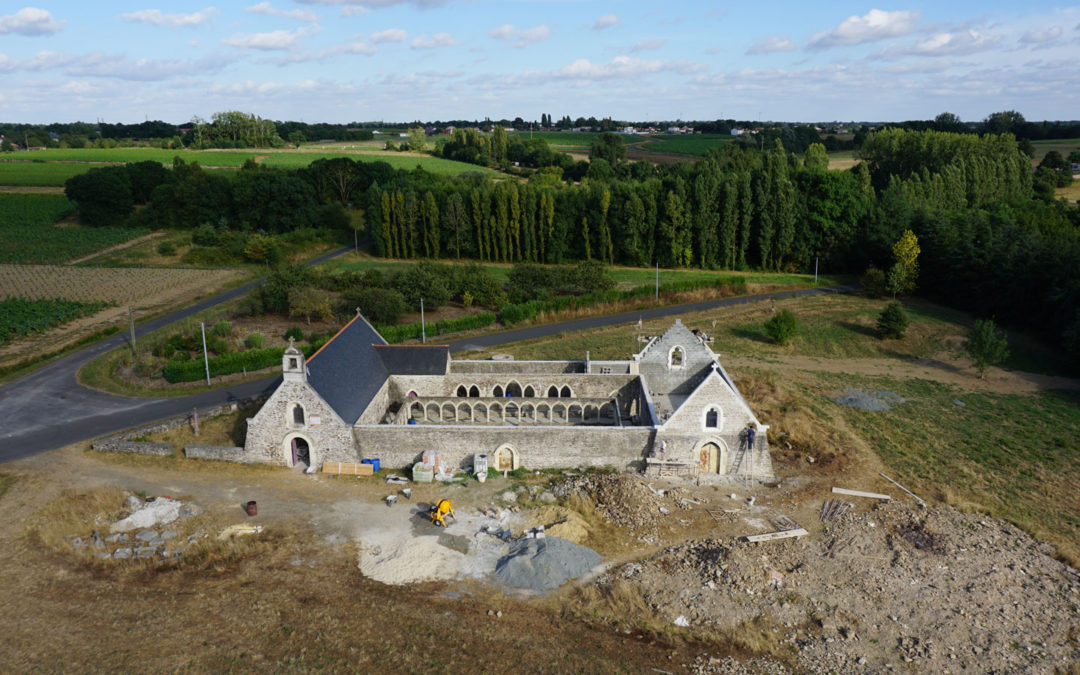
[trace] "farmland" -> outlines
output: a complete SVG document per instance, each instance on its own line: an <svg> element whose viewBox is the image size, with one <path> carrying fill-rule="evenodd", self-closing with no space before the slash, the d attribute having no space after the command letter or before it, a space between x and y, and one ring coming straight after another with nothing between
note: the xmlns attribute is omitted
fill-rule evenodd
<svg viewBox="0 0 1080 675"><path fill-rule="evenodd" d="M718 148L733 141L733 137L726 134L696 134L690 135L683 134L679 135L659 135L647 137L640 142L632 141L637 148L646 153L650 152L702 156L712 149Z"/></svg>
<svg viewBox="0 0 1080 675"><path fill-rule="evenodd" d="M50 225L56 221L74 211L76 207L74 203L61 196L53 195L21 194L2 194L0 198L0 224L5 225L34 226Z"/></svg>
<svg viewBox="0 0 1080 675"><path fill-rule="evenodd" d="M27 186L63 186L68 178L87 172L93 165L84 164L0 161L0 185Z"/></svg>
<svg viewBox="0 0 1080 675"><path fill-rule="evenodd" d="M58 263L73 259L145 234L146 229L101 227L97 228L69 227L56 227L51 224L71 212L75 205L60 195L24 194L0 194L0 263Z"/></svg>
<svg viewBox="0 0 1080 675"><path fill-rule="evenodd" d="M0 347L13 340L31 335L68 322L81 317L91 315L106 307L109 303L101 302L83 302L55 299L28 300L23 298L0 298Z"/></svg>

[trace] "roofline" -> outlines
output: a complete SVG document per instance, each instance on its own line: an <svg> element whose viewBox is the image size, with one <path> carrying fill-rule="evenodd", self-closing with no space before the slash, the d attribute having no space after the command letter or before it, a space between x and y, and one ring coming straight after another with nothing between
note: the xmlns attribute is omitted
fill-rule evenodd
<svg viewBox="0 0 1080 675"><path fill-rule="evenodd" d="M392 344L386 343L388 344L375 344L372 346L376 348L383 347L400 348L404 347L409 348L430 348L443 347L448 348L449 344Z"/></svg>
<svg viewBox="0 0 1080 675"><path fill-rule="evenodd" d="M313 354L307 359L305 363L309 363L335 339L354 322L355 322L357 318L360 318L360 314L358 314L328 340Z"/></svg>

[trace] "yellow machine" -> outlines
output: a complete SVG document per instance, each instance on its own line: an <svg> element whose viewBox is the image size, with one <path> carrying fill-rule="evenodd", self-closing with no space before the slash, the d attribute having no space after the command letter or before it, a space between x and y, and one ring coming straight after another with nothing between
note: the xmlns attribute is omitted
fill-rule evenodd
<svg viewBox="0 0 1080 675"><path fill-rule="evenodd" d="M441 499L429 508L429 515L432 523L437 526L446 527L445 518L449 516L456 520L456 515L453 510L451 501L447 499Z"/></svg>

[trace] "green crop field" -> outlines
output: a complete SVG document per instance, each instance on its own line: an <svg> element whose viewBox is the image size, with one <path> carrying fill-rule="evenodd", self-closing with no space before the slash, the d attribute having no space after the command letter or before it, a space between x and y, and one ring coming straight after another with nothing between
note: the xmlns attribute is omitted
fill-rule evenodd
<svg viewBox="0 0 1080 675"><path fill-rule="evenodd" d="M125 241L146 234L146 230L121 228L54 227L52 223L73 211L75 205L60 195L28 194L0 194L0 263L49 264L64 262Z"/></svg>
<svg viewBox="0 0 1080 675"><path fill-rule="evenodd" d="M82 174L89 170L94 165L82 164L42 163L0 161L0 185L25 186L63 186L67 180L73 176Z"/></svg>
<svg viewBox="0 0 1080 675"><path fill-rule="evenodd" d="M1067 158L1072 151L1080 151L1080 139L1049 139L1031 142L1035 152L1033 159L1037 163L1050 151L1055 150L1059 152L1062 156Z"/></svg>
<svg viewBox="0 0 1080 675"><path fill-rule="evenodd" d="M733 137L725 134L695 134L691 135L658 135L645 138L634 144L643 151L650 152L695 155L704 155L710 150L721 147L726 144L733 142Z"/></svg>
<svg viewBox="0 0 1080 675"><path fill-rule="evenodd" d="M0 346L12 341L71 321L94 313L110 305L104 302L80 302L55 299L31 300L8 297L0 300Z"/></svg>
<svg viewBox="0 0 1080 675"><path fill-rule="evenodd" d="M0 194L0 225L5 227L12 226L28 226L33 227L48 226L77 209L75 203L60 195L38 194Z"/></svg>
<svg viewBox="0 0 1080 675"><path fill-rule="evenodd" d="M168 150L148 148L121 148L103 149L92 148L88 149L52 149L22 153L11 158L21 160L42 160L48 162L124 163L146 161L156 161L170 165L175 157L179 157L186 162L197 162L201 165L212 166L239 167L249 158L265 154L263 150L227 150L223 151L213 150L202 151L182 150Z"/></svg>
<svg viewBox="0 0 1080 675"><path fill-rule="evenodd" d="M544 140L553 148L587 149L599 134L591 132L534 132L522 131L514 134L523 141L540 138ZM619 137L624 139L633 137L624 137L620 135Z"/></svg>
<svg viewBox="0 0 1080 675"><path fill-rule="evenodd" d="M481 172L491 174L497 174L493 170L471 164L429 156L404 153L398 154L378 154L358 152L330 152L314 153L281 152L268 154L261 163L268 166L284 168L296 168L305 167L315 160L336 157L348 157L358 162L367 162L384 161L395 169L413 170L419 165L427 172L446 175L455 175L465 172Z"/></svg>

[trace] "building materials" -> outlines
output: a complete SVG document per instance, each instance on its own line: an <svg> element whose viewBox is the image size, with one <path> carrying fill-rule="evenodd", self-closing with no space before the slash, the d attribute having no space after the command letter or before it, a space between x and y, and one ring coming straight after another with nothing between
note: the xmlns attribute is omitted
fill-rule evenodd
<svg viewBox="0 0 1080 675"><path fill-rule="evenodd" d="M838 494L842 494L850 496L854 496L870 498L882 500L891 500L891 496L878 493L867 492L836 487L832 487L832 492Z"/></svg>
<svg viewBox="0 0 1080 675"><path fill-rule="evenodd" d="M787 531L797 529L799 525L785 515L780 515L775 518L771 519L771 521L778 531Z"/></svg>
<svg viewBox="0 0 1080 675"><path fill-rule="evenodd" d="M925 501L920 498L912 492L891 478L880 472L879 475L906 493L917 501L922 507L926 507Z"/></svg>
<svg viewBox="0 0 1080 675"><path fill-rule="evenodd" d="M807 535L808 531L802 528L792 530L780 531L757 535L750 535L744 536L745 541L753 543L758 542L769 541L779 539L797 537Z"/></svg>
<svg viewBox="0 0 1080 675"><path fill-rule="evenodd" d="M373 475L374 471L374 466L370 463L334 462L324 462L322 466L322 473L330 475L346 475L369 476Z"/></svg>
<svg viewBox="0 0 1080 675"><path fill-rule="evenodd" d="M820 515L821 522L827 522L836 518L843 514L846 510L853 507L852 503L841 500L833 499L827 499L823 504Z"/></svg>

